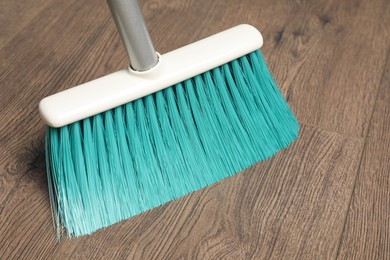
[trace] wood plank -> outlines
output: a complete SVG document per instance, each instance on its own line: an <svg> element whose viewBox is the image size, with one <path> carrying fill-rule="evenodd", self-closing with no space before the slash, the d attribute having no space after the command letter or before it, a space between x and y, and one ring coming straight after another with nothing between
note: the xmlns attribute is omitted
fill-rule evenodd
<svg viewBox="0 0 390 260"><path fill-rule="evenodd" d="M390 48L387 62L384 76L383 76L379 93L365 147L362 161L351 203L339 254L339 259L388 259L390 255L390 178L390 116Z"/></svg>
<svg viewBox="0 0 390 260"><path fill-rule="evenodd" d="M386 54L390 40L390 21L389 14L390 2L382 0L372 1L297 1L297 9L294 17L280 27L274 38L276 43L272 47L266 40L271 38L266 34L264 51L277 80L281 83L291 106L296 113L299 121L341 133L363 138L367 132L369 119L372 112L378 87L386 59ZM278 14L274 15L279 18Z"/></svg>
<svg viewBox="0 0 390 260"><path fill-rule="evenodd" d="M286 258L313 259L317 257L326 258L335 256L355 178L355 173L362 146L362 140L345 136L304 125L298 141L272 159L261 163L233 177L161 207L152 210L98 232L90 236L69 240L57 245L50 218L50 214L44 178L32 179L29 175L21 179L16 193L4 207L0 224L0 232L3 238L0 243L0 254L6 258L55 258L60 257L81 259L114 258L145 259L167 259L190 258L201 259L228 258L277 259Z"/></svg>
<svg viewBox="0 0 390 260"><path fill-rule="evenodd" d="M10 40L32 21L51 1L45 0L34 0L36 1L22 0L15 1L13 0L2 0L0 3L0 24L2 25L0 28L0 48L6 44Z"/></svg>

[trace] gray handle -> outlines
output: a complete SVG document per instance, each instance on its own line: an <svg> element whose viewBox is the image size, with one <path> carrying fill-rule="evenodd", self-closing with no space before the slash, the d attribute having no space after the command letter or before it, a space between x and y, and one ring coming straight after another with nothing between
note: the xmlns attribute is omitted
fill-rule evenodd
<svg viewBox="0 0 390 260"><path fill-rule="evenodd" d="M109 6L117 28L120 34L129 58L131 68L137 71L143 71L153 68L158 62L158 57L153 46L152 42L137 0L107 0Z"/></svg>

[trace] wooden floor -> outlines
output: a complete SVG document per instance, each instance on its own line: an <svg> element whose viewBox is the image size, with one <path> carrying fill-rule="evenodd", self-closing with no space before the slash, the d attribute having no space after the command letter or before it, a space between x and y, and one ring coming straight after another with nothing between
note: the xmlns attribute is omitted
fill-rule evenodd
<svg viewBox="0 0 390 260"><path fill-rule="evenodd" d="M302 126L299 139L292 145L272 158L219 183L85 237L57 242L52 224L44 159L44 126L38 115L38 102L45 96L123 68L126 64L126 56L104 1L54 0L1 0L0 8L0 259L224 259L390 259L390 0L279 0L190 0L143 0L141 4L157 50L163 53L241 23L249 23L260 29L265 39L263 53L284 94Z"/></svg>

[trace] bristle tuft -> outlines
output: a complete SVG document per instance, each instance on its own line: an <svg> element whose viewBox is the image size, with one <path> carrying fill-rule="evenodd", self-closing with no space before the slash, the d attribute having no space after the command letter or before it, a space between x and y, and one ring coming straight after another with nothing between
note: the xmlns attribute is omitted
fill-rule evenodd
<svg viewBox="0 0 390 260"><path fill-rule="evenodd" d="M266 65L260 52L256 51L219 67L161 91L76 123L60 128L47 127L46 146L46 157L50 197L58 238L62 233L62 225L70 236L78 236L87 234L175 199L232 175L260 161L268 158L289 145L298 135L299 125L279 91Z"/></svg>

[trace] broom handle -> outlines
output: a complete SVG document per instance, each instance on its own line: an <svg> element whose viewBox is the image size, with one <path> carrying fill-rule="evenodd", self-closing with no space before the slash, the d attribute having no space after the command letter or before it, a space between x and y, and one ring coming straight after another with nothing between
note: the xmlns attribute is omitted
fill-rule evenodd
<svg viewBox="0 0 390 260"><path fill-rule="evenodd" d="M158 62L158 57L156 53L143 17L137 0L107 0L109 6L117 28L120 34L129 59L131 68L137 71L145 71L154 67Z"/></svg>

